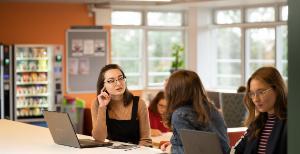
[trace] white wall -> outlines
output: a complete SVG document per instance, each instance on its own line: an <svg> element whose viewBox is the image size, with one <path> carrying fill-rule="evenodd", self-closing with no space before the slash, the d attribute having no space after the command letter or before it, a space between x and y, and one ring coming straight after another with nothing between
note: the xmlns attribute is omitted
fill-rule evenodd
<svg viewBox="0 0 300 154"><path fill-rule="evenodd" d="M102 8L100 9L93 9L93 11L95 14L95 21L96 25L111 25L111 9L109 8Z"/></svg>

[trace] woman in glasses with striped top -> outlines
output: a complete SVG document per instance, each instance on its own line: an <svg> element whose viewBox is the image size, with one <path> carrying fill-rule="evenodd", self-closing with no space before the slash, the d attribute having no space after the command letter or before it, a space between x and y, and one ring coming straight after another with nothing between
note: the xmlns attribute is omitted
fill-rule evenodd
<svg viewBox="0 0 300 154"><path fill-rule="evenodd" d="M285 84L283 79L280 74L275 68L271 67L262 67L252 74L247 83L247 87L246 94L244 99L244 103L247 108L248 112L248 116L245 121L245 124L248 128L245 134L237 144L235 147L235 153L240 154L250 154L254 153L263 154L283 154L287 153L287 88Z"/></svg>

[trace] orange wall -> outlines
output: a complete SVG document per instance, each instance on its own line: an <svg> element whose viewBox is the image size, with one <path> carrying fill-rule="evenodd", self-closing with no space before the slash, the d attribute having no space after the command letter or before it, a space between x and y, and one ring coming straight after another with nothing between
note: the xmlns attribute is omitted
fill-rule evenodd
<svg viewBox="0 0 300 154"><path fill-rule="evenodd" d="M51 3L52 4L44 3L0 3L0 42L7 44L57 44L66 45L65 36L66 30L75 25L94 25L94 18L87 13L89 13L86 5L82 4L73 4ZM88 108L91 101L95 98L95 94L78 94L74 95L70 95L76 97L86 100ZM63 66L63 74L64 78L63 81L65 90L65 59L64 57Z"/></svg>
<svg viewBox="0 0 300 154"><path fill-rule="evenodd" d="M95 23L93 16L89 16L89 12L86 4L52 3L0 3L0 42L7 44L55 44L66 45L65 35L66 31L70 26L79 25L94 25ZM65 91L65 95L76 97L85 100L89 109L91 103L95 98L95 93L87 94L68 94L67 95ZM64 54L63 68L63 72L64 80L63 78L64 89L66 89L65 79L66 79L65 73L66 69L65 60L66 51ZM140 95L142 91L134 91L133 93L136 95ZM110 29L110 25L104 28L106 29Z"/></svg>
<svg viewBox="0 0 300 154"><path fill-rule="evenodd" d="M18 43L45 44L61 44L65 45L65 31L73 25L94 25L93 17L88 17L88 10L86 5L80 4L65 4L55 3L57 4L37 3L33 4L29 3L0 3L0 17L1 21L0 36L0 40L8 44Z"/></svg>

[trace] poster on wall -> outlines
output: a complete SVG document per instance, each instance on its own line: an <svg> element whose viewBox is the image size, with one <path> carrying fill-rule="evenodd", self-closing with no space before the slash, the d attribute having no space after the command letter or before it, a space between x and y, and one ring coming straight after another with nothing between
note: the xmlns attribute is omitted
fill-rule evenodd
<svg viewBox="0 0 300 154"><path fill-rule="evenodd" d="M90 55L94 53L94 40L90 39L86 39L85 41L84 39L84 48L83 53L86 55Z"/></svg>
<svg viewBox="0 0 300 154"><path fill-rule="evenodd" d="M78 75L78 58L69 58L69 70L68 70L70 75Z"/></svg>
<svg viewBox="0 0 300 154"><path fill-rule="evenodd" d="M90 70L90 66L89 59L87 58L81 58L79 61L79 74L84 75L85 75L89 74Z"/></svg>
<svg viewBox="0 0 300 154"><path fill-rule="evenodd" d="M97 39L97 41L96 39L94 43L95 47L95 55L98 56L105 56L105 49L106 51L105 46L105 40L101 39Z"/></svg>
<svg viewBox="0 0 300 154"><path fill-rule="evenodd" d="M73 39L71 42L72 49L71 50L71 55L74 56L82 56L83 54L83 40L81 39Z"/></svg>

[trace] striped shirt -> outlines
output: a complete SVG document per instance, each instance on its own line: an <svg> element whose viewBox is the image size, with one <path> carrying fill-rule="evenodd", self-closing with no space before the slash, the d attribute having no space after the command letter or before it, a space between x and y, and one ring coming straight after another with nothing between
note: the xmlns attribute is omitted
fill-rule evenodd
<svg viewBox="0 0 300 154"><path fill-rule="evenodd" d="M262 131L259 142L258 149L258 154L266 154L267 144L269 139L269 135L270 136L275 123L275 119L276 119L275 115L271 114L271 116L269 113L268 118Z"/></svg>

